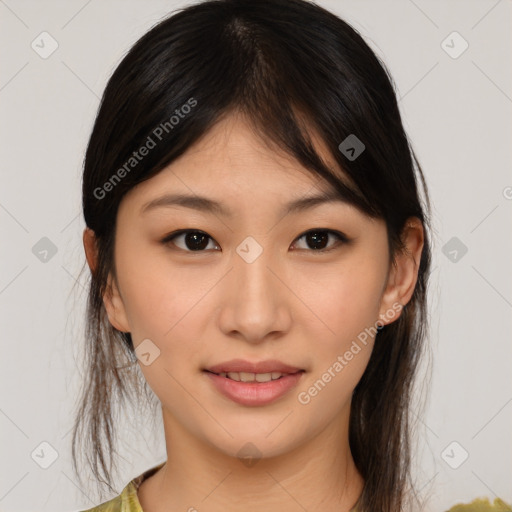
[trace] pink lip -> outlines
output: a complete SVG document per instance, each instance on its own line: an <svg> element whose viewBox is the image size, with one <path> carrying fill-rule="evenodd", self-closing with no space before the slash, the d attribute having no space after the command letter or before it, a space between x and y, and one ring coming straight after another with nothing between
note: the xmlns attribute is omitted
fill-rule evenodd
<svg viewBox="0 0 512 512"><path fill-rule="evenodd" d="M297 367L290 366L277 360L267 360L254 363L240 359L235 359L206 368L207 371L217 374L224 372L228 373L233 372L262 373L267 373L276 372L292 374L299 372L301 369Z"/></svg>
<svg viewBox="0 0 512 512"><path fill-rule="evenodd" d="M270 403L278 399L298 384L301 377L304 372L302 371L285 375L278 379L263 383L253 382L239 382L216 374L206 370L205 373L211 380L216 389L226 397L239 404L249 406L262 406ZM269 373L260 371L254 372L251 373Z"/></svg>

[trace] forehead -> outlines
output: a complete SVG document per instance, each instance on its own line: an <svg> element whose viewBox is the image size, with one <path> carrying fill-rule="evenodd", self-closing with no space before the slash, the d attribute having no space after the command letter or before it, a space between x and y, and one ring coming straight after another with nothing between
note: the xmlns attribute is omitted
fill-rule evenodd
<svg viewBox="0 0 512 512"><path fill-rule="evenodd" d="M207 174L214 174L216 178L221 178L228 173L232 178L234 173L238 173L249 179L249 174L256 174L261 178L269 169L274 176L279 172L279 179L287 179L297 183L310 183L316 181L314 175L302 166L290 155L286 154L283 150L262 139L246 121L240 115L232 115L216 123L205 135L192 146L178 159L174 161L171 167L178 168L185 167L194 168L200 165L205 177L212 177Z"/></svg>
<svg viewBox="0 0 512 512"><path fill-rule="evenodd" d="M239 180L251 182L256 186L264 180L268 184L273 181L277 187L279 182L286 184L288 189L310 190L313 185L317 190L326 191L333 190L333 186L313 171L304 167L294 156L286 152L273 141L263 137L243 115L235 112L219 121L204 135L168 166L175 174L185 170L188 176L193 177L196 182L204 181L214 185L226 179L233 185ZM327 167L337 176L353 188L357 188L354 183L335 161L325 143L314 131L308 129L308 134L311 138L316 151Z"/></svg>
<svg viewBox="0 0 512 512"><path fill-rule="evenodd" d="M232 114L219 121L184 153L156 175L138 185L128 193L126 199L130 196L140 204L141 214L150 203L171 206L171 200L163 195L186 195L190 197L173 202L185 206L198 206L204 210L220 210L223 206L207 204L202 198L211 198L218 203L232 203L238 207L243 204L253 208L259 208L261 204L279 203L290 211L295 208L291 203L306 199L295 211L300 211L309 198L321 196L329 197L332 202L337 193L333 186L322 177L304 167L292 156L256 132L252 124L239 114ZM312 132L308 131L317 152L327 166L345 182L350 185L350 181L334 162L323 141ZM189 198L196 195L196 200Z"/></svg>

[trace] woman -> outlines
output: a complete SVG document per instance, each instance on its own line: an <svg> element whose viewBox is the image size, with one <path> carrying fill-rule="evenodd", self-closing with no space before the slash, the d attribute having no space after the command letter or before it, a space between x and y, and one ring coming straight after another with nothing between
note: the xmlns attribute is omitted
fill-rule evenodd
<svg viewBox="0 0 512 512"><path fill-rule="evenodd" d="M115 434L114 404L132 392L135 404L154 394L161 407L168 459L131 481L117 498L94 509L154 512L176 510L323 510L393 512L423 507L411 482L411 398L416 369L424 351L427 328L427 281L430 265L429 206L425 181L403 128L391 80L385 68L356 31L330 12L304 0L211 0L184 9L156 25L136 43L116 69L105 90L85 157L83 182L84 246L92 277L88 305L88 372L74 433L73 455L76 460L80 441L90 449L93 473L110 486ZM419 182L424 188L425 201L420 200Z"/></svg>

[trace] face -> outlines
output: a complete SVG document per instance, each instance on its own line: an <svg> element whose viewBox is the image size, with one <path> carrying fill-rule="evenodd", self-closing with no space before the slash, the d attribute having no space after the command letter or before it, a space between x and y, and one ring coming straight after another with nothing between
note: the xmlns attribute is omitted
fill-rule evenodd
<svg viewBox="0 0 512 512"><path fill-rule="evenodd" d="M111 323L121 331L130 332L139 355L142 372L161 402L165 422L228 455L236 455L248 441L266 456L280 455L308 442L327 429L339 430L348 420L351 396L367 365L372 349L377 323L386 324L399 318L398 304L406 302L414 289L415 267L403 264L396 273L389 260L386 225L382 220L372 220L352 206L337 200L287 211L287 204L332 190L289 157L265 147L241 118L231 117L218 124L203 139L162 172L131 190L123 199L118 210L115 246L116 279L112 280L113 292L104 298ZM270 367L240 367L268 381L271 370L280 369L270 382L236 382L236 367L223 364L236 359L254 363L271 360ZM207 198L220 204L218 208L206 208L204 201L173 203L168 196L178 194ZM217 365L217 373L231 368L233 378L205 371ZM415 250L421 252L421 240ZM251 380L252 374L240 377Z"/></svg>

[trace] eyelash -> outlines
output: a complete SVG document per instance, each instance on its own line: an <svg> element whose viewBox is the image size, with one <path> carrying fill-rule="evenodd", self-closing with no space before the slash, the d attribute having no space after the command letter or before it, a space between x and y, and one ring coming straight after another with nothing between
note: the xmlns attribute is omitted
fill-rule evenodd
<svg viewBox="0 0 512 512"><path fill-rule="evenodd" d="M350 239L343 233L338 231L328 229L316 228L307 231L295 239L298 241L309 234L318 233L334 235L337 239L337 243L326 249L298 249L300 250L304 250L308 252L319 253L326 253L336 249L341 245L345 245L350 243ZM169 234L161 242L162 244L167 245L174 239L179 236L191 233L195 233L204 235L216 243L214 239L205 232L200 230L190 229L182 229ZM177 249L182 251L191 253L200 252L207 252L204 249L195 251L184 249L178 247Z"/></svg>

